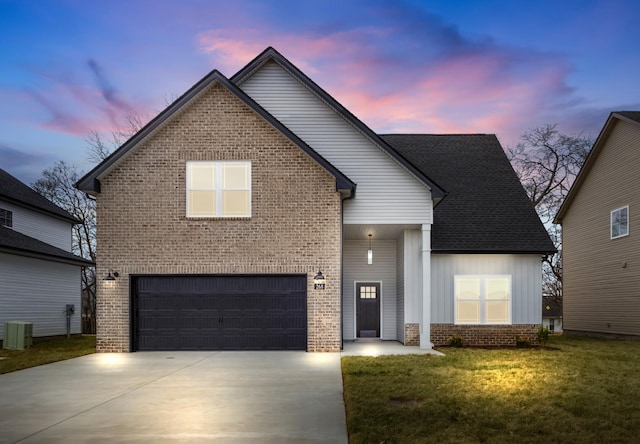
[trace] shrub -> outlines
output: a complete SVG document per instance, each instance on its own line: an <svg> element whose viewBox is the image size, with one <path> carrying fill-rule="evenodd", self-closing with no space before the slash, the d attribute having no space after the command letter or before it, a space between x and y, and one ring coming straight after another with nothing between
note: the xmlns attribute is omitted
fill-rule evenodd
<svg viewBox="0 0 640 444"><path fill-rule="evenodd" d="M549 337L549 332L550 334L548 327L544 327L541 325L538 329L538 338L539 342L542 347L545 347L548 341Z"/></svg>
<svg viewBox="0 0 640 444"><path fill-rule="evenodd" d="M518 348L527 348L531 346L531 344L529 340L523 337L518 335L515 339L517 349Z"/></svg>
<svg viewBox="0 0 640 444"><path fill-rule="evenodd" d="M460 336L451 336L448 341L448 345L452 347L456 347L461 348L459 347L464 347L464 339Z"/></svg>

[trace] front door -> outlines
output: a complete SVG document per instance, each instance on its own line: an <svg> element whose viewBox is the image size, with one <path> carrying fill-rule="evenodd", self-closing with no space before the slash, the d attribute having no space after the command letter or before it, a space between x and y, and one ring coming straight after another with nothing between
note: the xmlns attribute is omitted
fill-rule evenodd
<svg viewBox="0 0 640 444"><path fill-rule="evenodd" d="M373 338L380 337L380 283L365 283L357 282L356 289L357 337L364 338Z"/></svg>

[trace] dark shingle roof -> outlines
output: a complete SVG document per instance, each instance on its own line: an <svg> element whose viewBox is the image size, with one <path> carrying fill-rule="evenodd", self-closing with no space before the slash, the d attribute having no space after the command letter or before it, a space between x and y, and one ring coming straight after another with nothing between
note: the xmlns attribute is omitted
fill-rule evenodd
<svg viewBox="0 0 640 444"><path fill-rule="evenodd" d="M18 232L12 229L4 227L0 227L0 252L23 255L58 262L68 263L73 265L88 266L94 265L93 262L84 259L71 253Z"/></svg>
<svg viewBox="0 0 640 444"><path fill-rule="evenodd" d="M432 230L432 248L433 252L506 253L551 253L556 251L552 242L519 181L497 138L493 135L478 134L462 135L444 135L404 134L400 135L381 135L383 139L409 161L446 190L449 194L434 209L434 222Z"/></svg>
<svg viewBox="0 0 640 444"><path fill-rule="evenodd" d="M640 123L640 111L618 111L613 113L613 114L617 114Z"/></svg>
<svg viewBox="0 0 640 444"><path fill-rule="evenodd" d="M56 217L61 218L73 223L78 223L79 221L66 211L56 205L22 182L0 168L0 198L18 205L28 207L37 211L40 211Z"/></svg>

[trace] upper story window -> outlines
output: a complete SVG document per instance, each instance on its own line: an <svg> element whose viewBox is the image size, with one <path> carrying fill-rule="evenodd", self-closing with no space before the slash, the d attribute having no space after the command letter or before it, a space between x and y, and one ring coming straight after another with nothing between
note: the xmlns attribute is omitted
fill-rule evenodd
<svg viewBox="0 0 640 444"><path fill-rule="evenodd" d="M455 324L511 324L511 276L505 275L488 275L484 276L468 275L455 275L454 279L455 297Z"/></svg>
<svg viewBox="0 0 640 444"><path fill-rule="evenodd" d="M251 217L251 161L224 161L220 162L200 161L188 161L187 165L186 178L187 201L186 206L187 217L200 218L218 217L222 218L233 217Z"/></svg>
<svg viewBox="0 0 640 444"><path fill-rule="evenodd" d="M2 226L12 228L12 211L0 208L0 226Z"/></svg>
<svg viewBox="0 0 640 444"><path fill-rule="evenodd" d="M611 239L613 239L629 235L629 208L630 207L626 206L621 208L611 211L611 229L610 231Z"/></svg>

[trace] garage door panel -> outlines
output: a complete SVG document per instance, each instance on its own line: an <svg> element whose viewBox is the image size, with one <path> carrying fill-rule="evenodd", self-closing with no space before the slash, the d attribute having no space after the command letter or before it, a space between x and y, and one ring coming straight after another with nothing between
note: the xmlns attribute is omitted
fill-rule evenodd
<svg viewBox="0 0 640 444"><path fill-rule="evenodd" d="M286 349L305 350L307 331L306 298L306 276L144 276L135 278L133 300L135 310L134 347L139 350L281 350Z"/></svg>

